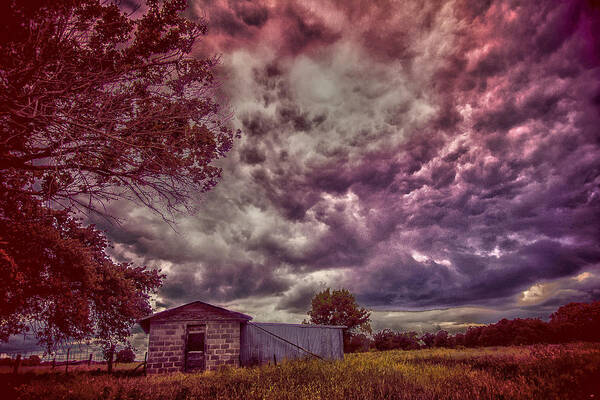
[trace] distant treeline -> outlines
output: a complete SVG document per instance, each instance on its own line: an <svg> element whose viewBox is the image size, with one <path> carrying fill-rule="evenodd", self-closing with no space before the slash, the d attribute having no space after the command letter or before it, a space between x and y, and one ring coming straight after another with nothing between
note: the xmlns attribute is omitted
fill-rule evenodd
<svg viewBox="0 0 600 400"><path fill-rule="evenodd" d="M365 351L371 348L382 350L398 349L409 350L437 347L469 347L522 345L571 342L576 341L587 341L596 342L600 341L600 300L592 303L571 303L561 307L551 315L549 322L531 318L523 319L518 318L513 320L503 319L497 323L483 326L469 327L465 333L458 333L452 336L446 330L441 330L436 333L427 333L420 335L415 332L398 332L387 329L376 332L371 339L365 335L355 335L346 343L345 352Z"/></svg>

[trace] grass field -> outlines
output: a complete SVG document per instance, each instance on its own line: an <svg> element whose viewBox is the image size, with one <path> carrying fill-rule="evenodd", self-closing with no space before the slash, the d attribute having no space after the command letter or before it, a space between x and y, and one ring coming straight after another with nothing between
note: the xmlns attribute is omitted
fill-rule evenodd
<svg viewBox="0 0 600 400"><path fill-rule="evenodd" d="M145 400L224 399L502 399L600 399L600 344L576 343L565 345L549 345L471 349L434 349L428 350L375 352L347 355L344 361L326 362L314 360L298 361L247 369L239 368L200 374L179 374L160 376L126 376L123 370L112 376L100 371L75 371L70 374L31 372L18 375L2 374L0 384L8 388L6 398L35 399L141 399Z"/></svg>
<svg viewBox="0 0 600 400"><path fill-rule="evenodd" d="M55 366L54 370L51 366L44 365L40 366L33 366L21 365L19 368L19 374L23 374L26 376L33 374L37 375L58 374L64 375L66 369L64 364ZM89 367L86 362L79 364L69 364L68 369L68 373L91 372L106 371L107 368L106 363L92 363ZM118 372L131 371L142 364L140 360L139 362L129 363L117 363L113 365L113 370ZM4 365L0 367L0 376L13 372L13 367Z"/></svg>

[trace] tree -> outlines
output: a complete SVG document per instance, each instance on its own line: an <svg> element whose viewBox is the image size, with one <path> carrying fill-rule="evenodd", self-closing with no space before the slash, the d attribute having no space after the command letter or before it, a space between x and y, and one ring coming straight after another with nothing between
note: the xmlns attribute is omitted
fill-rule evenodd
<svg viewBox="0 0 600 400"><path fill-rule="evenodd" d="M394 349L396 344L395 341L396 333L389 329L384 329L377 332L373 335L374 345L376 349L381 351L390 350Z"/></svg>
<svg viewBox="0 0 600 400"><path fill-rule="evenodd" d="M559 341L564 342L580 340L587 341L600 341L600 301L596 301L591 303L577 303L573 302L560 307L550 318L550 325L556 334Z"/></svg>
<svg viewBox="0 0 600 400"><path fill-rule="evenodd" d="M147 10L143 17L133 20L111 1L91 0L7 0L1 5L0 51L0 189L15 194L24 194L60 206L103 212L106 201L122 198L134 200L160 213L171 212L190 205L189 199L213 187L222 172L210 162L226 155L236 134L226 126L228 115L215 99L215 83L213 72L218 60L214 58L197 59L189 56L195 41L208 30L205 21L193 22L180 15L186 6L186 0L147 0Z"/></svg>
<svg viewBox="0 0 600 400"><path fill-rule="evenodd" d="M345 350L349 350L349 346L352 336L361 333L371 333L370 318L370 312L358 305L353 295L347 289L333 290L327 289L315 295L312 300L312 306L308 314L310 318L309 322L314 324L325 325L342 325L347 327L344 331L344 344Z"/></svg>
<svg viewBox="0 0 600 400"><path fill-rule="evenodd" d="M398 346L394 348L399 348L405 350L412 350L419 349L420 347L418 335L415 331L409 331L407 332L398 332L395 338L396 346Z"/></svg>
<svg viewBox="0 0 600 400"><path fill-rule="evenodd" d="M84 226L76 211L104 213L106 202L116 199L131 199L165 216L189 206L192 197L213 187L222 173L211 162L226 155L238 133L227 127L228 112L219 104L213 72L218 60L214 58L197 59L190 56L196 40L206 33L206 22L192 22L181 15L186 6L186 0L148 0L144 16L134 20L112 2L96 0L8 0L0 6L0 240L0 288L5 294L0 300L0 339L7 340L9 335L31 330L50 351L65 341L99 339L108 350L125 341L133 321L151 311L147 297L160 286L162 277L157 271L113 261L106 253L106 238L92 226Z"/></svg>
<svg viewBox="0 0 600 400"><path fill-rule="evenodd" d="M439 330L436 334L434 338L433 345L435 347L450 347L450 343L449 339L448 332L444 330Z"/></svg>
<svg viewBox="0 0 600 400"><path fill-rule="evenodd" d="M0 193L0 204L4 213L0 218L0 230L3 242L0 254L0 291L5 294L0 297L0 340L7 341L11 334L33 331L39 342L50 351L67 342L97 339L102 343L115 342L126 342L130 328L134 321L150 312L149 295L160 286L163 276L156 270L133 266L127 263L115 263L106 253L107 242L105 237L92 226L85 227L65 210L54 210L43 207L28 197L20 198L7 197L7 193Z"/></svg>
<svg viewBox="0 0 600 400"><path fill-rule="evenodd" d="M463 342L464 340L464 346L469 347L477 347L482 345L480 338L485 327L483 326L470 326L467 330L464 335Z"/></svg>
<svg viewBox="0 0 600 400"><path fill-rule="evenodd" d="M465 343L465 335L462 333L458 333L453 336L450 337L450 343L451 347L464 347Z"/></svg>
<svg viewBox="0 0 600 400"><path fill-rule="evenodd" d="M419 338L415 331L403 332L395 332L389 329L385 329L380 331L379 331L373 335L375 347L379 350L391 350L395 349L410 350L420 349Z"/></svg>
<svg viewBox="0 0 600 400"><path fill-rule="evenodd" d="M345 351L349 353L360 352L364 352L368 351L371 346L372 341L367 335L363 334L352 334L348 339L347 343L345 343Z"/></svg>
<svg viewBox="0 0 600 400"><path fill-rule="evenodd" d="M425 347L429 348L434 347L434 344L436 336L432 333L428 332L426 332L418 339L424 343Z"/></svg>

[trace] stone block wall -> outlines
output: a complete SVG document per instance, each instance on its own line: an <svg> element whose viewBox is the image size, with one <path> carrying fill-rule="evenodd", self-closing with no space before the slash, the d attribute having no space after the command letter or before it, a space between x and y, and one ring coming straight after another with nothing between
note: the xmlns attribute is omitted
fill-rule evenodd
<svg viewBox="0 0 600 400"><path fill-rule="evenodd" d="M186 324L176 321L171 322L165 321L151 322L148 347L147 368L147 373L168 373L182 371L184 367L184 357L186 328Z"/></svg>
<svg viewBox="0 0 600 400"><path fill-rule="evenodd" d="M206 370L215 370L222 366L233 366L238 367L240 364L240 321L210 321L207 323L206 346Z"/></svg>
<svg viewBox="0 0 600 400"><path fill-rule="evenodd" d="M207 370L214 370L224 366L240 366L240 321L213 320L201 321L153 321L150 326L150 333L148 349L147 368L147 373L170 373L184 370L186 329L188 324L193 325L206 324L205 347L205 364Z"/></svg>

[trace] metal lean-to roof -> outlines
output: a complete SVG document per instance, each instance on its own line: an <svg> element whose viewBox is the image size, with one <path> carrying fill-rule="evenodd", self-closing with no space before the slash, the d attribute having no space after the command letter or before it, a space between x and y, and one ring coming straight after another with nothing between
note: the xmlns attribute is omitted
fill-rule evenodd
<svg viewBox="0 0 600 400"><path fill-rule="evenodd" d="M279 323L271 322L255 322L257 321L251 323L255 325L266 326L285 326L305 328L320 328L341 329L346 329L347 327L346 326L328 325L306 324Z"/></svg>

